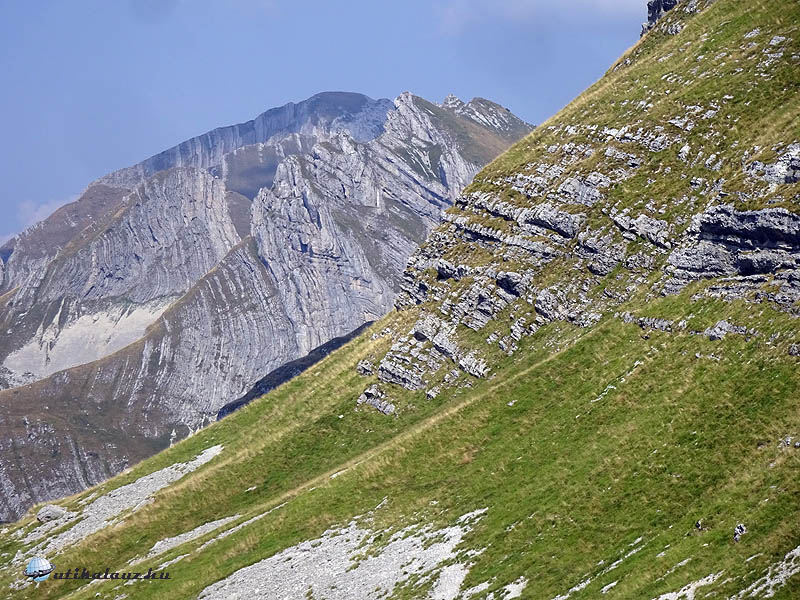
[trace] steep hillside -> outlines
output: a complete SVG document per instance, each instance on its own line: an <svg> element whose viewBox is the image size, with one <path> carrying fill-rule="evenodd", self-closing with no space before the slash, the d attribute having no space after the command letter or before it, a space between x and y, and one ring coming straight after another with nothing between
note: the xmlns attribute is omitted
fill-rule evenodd
<svg viewBox="0 0 800 600"><path fill-rule="evenodd" d="M396 311L301 375L225 419L97 487L44 510L39 524L35 510L3 531L0 553L1 584L21 598L281 598L586 599L797 598L800 594L800 329L800 93L800 4L793 1L686 0L675 5L596 85L481 172L408 264ZM34 589L18 573L29 556L52 559L58 572L74 569L169 573L169 580L128 581L47 580Z"/></svg>
<svg viewBox="0 0 800 600"><path fill-rule="evenodd" d="M406 261L479 168L531 129L499 106L476 99L466 115L405 93L394 102L345 93L324 93L298 104L274 109L247 123L210 132L92 184L79 200L6 244L0 299L0 449L8 458L0 463L0 520L15 519L34 502L70 494L95 484L216 419L221 408L244 396L267 374L387 313L393 307Z"/></svg>

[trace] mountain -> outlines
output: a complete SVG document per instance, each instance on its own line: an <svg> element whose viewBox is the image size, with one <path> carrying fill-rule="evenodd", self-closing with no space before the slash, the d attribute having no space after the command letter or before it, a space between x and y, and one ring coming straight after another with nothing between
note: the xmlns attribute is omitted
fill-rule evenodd
<svg viewBox="0 0 800 600"><path fill-rule="evenodd" d="M306 101L271 110L246 123L215 130L92 183L79 199L2 246L3 275L0 290L0 440L0 520L16 518L34 502L73 493L97 483L216 419L220 409L244 396L266 375L386 314L393 305L407 259L478 170L531 129L501 106L479 98L455 107L440 106L407 93L392 101L339 92L319 94Z"/></svg>
<svg viewBox="0 0 800 600"><path fill-rule="evenodd" d="M0 537L0 583L21 598L312 598L549 599L626 598L662 600L774 598L786 600L800 596L800 430L798 423L800 388L800 184L799 3L682 0L587 91L480 172L409 261L395 310L306 371L228 417L95 488L30 512ZM32 587L18 573L31 556L44 556L63 568L169 573L169 582L54 580Z"/></svg>

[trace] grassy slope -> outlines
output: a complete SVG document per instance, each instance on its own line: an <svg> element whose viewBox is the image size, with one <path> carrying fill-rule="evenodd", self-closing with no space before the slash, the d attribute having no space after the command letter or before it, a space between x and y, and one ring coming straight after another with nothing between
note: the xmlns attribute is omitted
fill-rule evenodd
<svg viewBox="0 0 800 600"><path fill-rule="evenodd" d="M716 585L702 589L726 597L744 588L800 541L800 451L777 446L786 435L800 436L800 377L797 358L787 355L786 341L797 335L797 319L764 306L690 299L701 283L678 296L647 302L643 292L624 307L639 314L680 320L690 315L690 329L702 329L725 317L761 331L757 338L730 336L719 342L686 333L644 332L609 316L589 330L556 323L523 340L514 358L497 354L492 377L427 401L422 392L391 391L400 409L397 419L367 409L354 411L355 399L370 381L355 374L359 359L382 356L394 339L390 336L371 340L371 332L407 330L416 318L416 310L393 314L301 376L221 422L98 487L103 493L154 470L191 457L217 442L226 445L220 457L156 496L155 503L58 557L57 564L121 567L131 558L145 554L156 541L238 512L243 520L289 500L285 506L256 523L171 567L173 582L127 586L129 598L188 598L234 571L373 508L386 496L389 509L378 513L382 526L393 529L419 520L445 524L467 511L489 506L487 515L465 540L464 548L486 548L471 571L465 586L492 579L492 591L524 575L531 580L524 597L552 598L600 571L632 549L629 545L641 536L645 547L571 597L593 599L604 585L617 581L608 598L653 598L713 573L726 572ZM685 42L685 34L641 44L631 66L612 73L555 119L566 123L607 119L610 125L631 117L611 100L663 85L660 70L680 72L684 56L658 64L647 57L665 55ZM757 24L784 31L800 20L796 3L719 1L712 9L694 18L695 31L717 31L705 44L730 45ZM736 114L749 139L793 141L798 138L796 74L784 72L755 110L743 105ZM477 189L498 174L514 173L543 153L551 135L544 126L485 171ZM112 585L82 587L72 582L53 582L13 593L13 598L93 598L98 591L113 599ZM635 179L613 192L633 206L642 196ZM0 569L19 544L7 534L0 539ZM774 597L787 599L800 596L800 577L796 577ZM207 536L170 551L157 562L195 549ZM742 521L750 530L738 545L731 542L733 526ZM676 111L658 103L648 119L672 118ZM425 597L425 588L398 589L397 597ZM645 198L668 199L678 191L649 189ZM0 570L0 590L17 577L13 569ZM739 166L730 164L723 173L736 182ZM61 503L73 506L96 488ZM34 519L29 516L11 529L32 527ZM673 148L660 158L678 163ZM732 81L725 88L744 89L746 83ZM329 475L349 467L348 471L332 480ZM712 54L717 47L689 51ZM767 342L773 333L781 333L777 343ZM700 518L708 530L693 529ZM692 561L664 576L688 557ZM723 89L707 90L716 99Z"/></svg>
<svg viewBox="0 0 800 600"><path fill-rule="evenodd" d="M701 148L705 153L702 161L689 165L678 160L679 144L651 156L635 178L614 189L607 205L617 202L620 207L641 208L652 199L656 208L667 207L686 190L685 181L693 177L724 179L728 189L750 192L753 185L743 174L741 162L731 159L758 145L761 149L748 159L769 162L775 155L771 148L778 142L791 143L800 139L800 79L797 75L800 34L797 3L786 0L756 0L747 4L725 1L689 19L689 28L680 35L670 37L656 30L622 57L607 74L574 102L484 169L472 188L508 192L503 187L488 183L498 178L526 171L528 164L547 156L548 145L565 142L552 128L590 123L602 128L652 129L660 125L668 135L680 134L696 153ZM771 37L778 34L790 37L783 55L771 69L759 68ZM749 202L739 200L739 208L750 209L781 203L769 202L779 195L796 196L787 206L797 208L796 194L786 186L768 195L760 194ZM681 131L667 120L689 115L696 125L689 133ZM720 170L713 172L704 167L704 160L714 153L724 159ZM591 159L577 163L573 169L585 172L604 160L596 154ZM583 130L568 140L577 144L592 139ZM717 116L703 120L703 112L719 104ZM744 35L757 28L762 31L755 38L745 39ZM694 115L686 107L701 106L703 111ZM671 177L663 172L668 166L674 170ZM653 104L648 108L639 107L639 102ZM761 76L758 71L769 72L770 78ZM667 17L678 19L678 10ZM631 149L617 143L622 151Z"/></svg>
<svg viewBox="0 0 800 600"><path fill-rule="evenodd" d="M469 575L468 586L494 577L498 588L524 574L531 580L530 598L551 598L598 571L597 561L614 562L642 535L646 547L574 597L593 597L602 586L616 580L615 597L653 597L724 568L727 577L755 577L799 540L800 452L776 447L778 438L798 433L800 384L796 360L762 338L712 342L698 335L655 333L645 340L639 328L610 318L588 332L554 324L530 339L517 359L507 358L495 377L438 403L410 397L417 407L392 420L372 411L353 411L355 396L363 387L352 366L387 342L361 337L301 377L227 419L100 487L114 488L156 468L192 457L205 447L221 442L226 446L220 458L158 496L155 504L130 517L122 526L98 534L57 559L59 564L101 564L121 568L130 558L145 553L155 541L238 511L247 518L290 499L286 507L173 567L170 584L128 586L131 597L186 598L234 570L363 513L388 496L391 510L380 513L388 529L421 519L445 524L467 511L488 505L488 515L466 540L466 548L487 548ZM711 302L697 310L698 325L709 325L722 317L741 317L748 307ZM76 583L52 582L13 597L63 597ZM795 325L784 315L765 310L759 319L763 332L785 331ZM731 543L732 527L741 520L751 529L739 545ZM688 556L693 561L661 582L655 580ZM667 299L649 310L678 318ZM203 537L158 559L174 557L203 542ZM746 578L720 588L732 594L745 586ZM91 598L99 588L92 586L68 597ZM800 591L800 581L784 589L785 599ZM710 528L702 534L692 528L699 518ZM420 597L421 589L407 589L399 597ZM354 468L333 480L329 475L349 466ZM618 388L592 403L612 383ZM556 354L549 347L554 340L564 347ZM620 382L638 360L644 363ZM15 550L6 540L0 553ZM765 553L747 564L744 559L760 552ZM655 557L669 544L665 557Z"/></svg>

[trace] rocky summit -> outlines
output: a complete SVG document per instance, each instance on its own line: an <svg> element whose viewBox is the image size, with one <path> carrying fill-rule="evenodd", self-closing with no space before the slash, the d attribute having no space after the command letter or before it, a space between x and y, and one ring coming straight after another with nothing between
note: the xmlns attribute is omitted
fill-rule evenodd
<svg viewBox="0 0 800 600"><path fill-rule="evenodd" d="M32 508L0 536L0 586L21 598L201 599L276 598L480 600L537 599L735 600L800 598L800 186L800 4L792 0L744 3L737 0L680 0L586 92L481 170L409 258L399 280L394 309L309 368L230 415L101 484L67 498ZM171 582L56 580L35 589L19 573L34 555L65 565L102 564L114 571L169 571ZM284 188L275 184L253 201L264 218L295 224L302 201L279 203ZM280 247L290 260L295 248L331 248L305 228ZM469 106L450 97L435 109L473 121ZM314 154L294 173L313 172ZM203 298L227 288L208 285Z"/></svg>
<svg viewBox="0 0 800 600"><path fill-rule="evenodd" d="M0 453L0 520L16 519L31 503L72 493L99 482L216 419L221 408L246 395L256 383L279 368L387 313L395 301L406 261L481 167L532 129L507 110L487 100L447 101L440 106L405 92L393 102L351 93L325 93L266 112L252 121L212 131L91 183L81 197L2 246L0 301Z"/></svg>

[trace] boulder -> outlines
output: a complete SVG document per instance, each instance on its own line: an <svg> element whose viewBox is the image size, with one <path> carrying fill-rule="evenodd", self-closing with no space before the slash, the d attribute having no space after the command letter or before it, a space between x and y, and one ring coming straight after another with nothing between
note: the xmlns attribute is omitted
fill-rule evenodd
<svg viewBox="0 0 800 600"><path fill-rule="evenodd" d="M39 510L37 514L37 519L39 522L44 523L60 519L65 516L67 512L66 509L56 505L48 504Z"/></svg>
<svg viewBox="0 0 800 600"><path fill-rule="evenodd" d="M357 365L357 371L360 375L365 376L372 375L374 371L374 367L373 363L367 360L361 360Z"/></svg>
<svg viewBox="0 0 800 600"><path fill-rule="evenodd" d="M357 401L358 405L365 404L365 403L375 408L384 414L391 414L395 412L395 406L391 403L385 400L385 395L376 385L372 385L364 391Z"/></svg>

